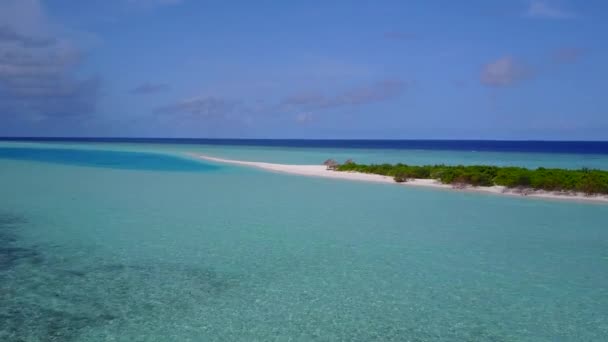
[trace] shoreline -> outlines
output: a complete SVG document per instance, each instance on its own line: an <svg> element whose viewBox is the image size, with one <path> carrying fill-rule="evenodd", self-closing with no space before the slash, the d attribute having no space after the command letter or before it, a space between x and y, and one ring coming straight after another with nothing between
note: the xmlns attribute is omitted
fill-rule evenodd
<svg viewBox="0 0 608 342"><path fill-rule="evenodd" d="M604 195L587 195L583 193L574 193L552 192L543 190L525 189L512 189L496 185L488 187L486 186L467 186L460 188L449 184L445 184L433 179L408 179L408 181L403 183L396 183L392 177L380 175L355 172L339 171L328 170L325 165L306 165L284 164L261 162L243 161L219 158L197 153L187 153L188 156L207 161L252 167L269 171L297 175L312 177L340 179L346 180L392 184L399 186L404 186L423 187L446 190L477 193L482 193L520 197L581 202L604 203L608 203L608 196Z"/></svg>

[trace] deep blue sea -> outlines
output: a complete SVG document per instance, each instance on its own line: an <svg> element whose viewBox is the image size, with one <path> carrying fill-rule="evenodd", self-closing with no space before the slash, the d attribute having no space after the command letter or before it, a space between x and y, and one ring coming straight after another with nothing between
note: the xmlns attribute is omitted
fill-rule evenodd
<svg viewBox="0 0 608 342"><path fill-rule="evenodd" d="M0 141L60 142L87 143L101 142L108 143L136 143L159 144L188 144L234 146L298 147L305 148L348 148L371 149L439 150L460 151L526 152L557 153L608 154L608 141L516 141L494 140L336 140L272 139L218 139L184 138L180 139L168 138L4 138L0 137Z"/></svg>
<svg viewBox="0 0 608 342"><path fill-rule="evenodd" d="M115 140L53 140L0 141L0 341L501 341L608 341L608 204L566 202L296 176L230 165L196 161L187 155L193 152L232 159L319 165L327 158L352 159L362 162L402 162L412 164L485 164L608 169L607 143L394 141L317 141Z"/></svg>

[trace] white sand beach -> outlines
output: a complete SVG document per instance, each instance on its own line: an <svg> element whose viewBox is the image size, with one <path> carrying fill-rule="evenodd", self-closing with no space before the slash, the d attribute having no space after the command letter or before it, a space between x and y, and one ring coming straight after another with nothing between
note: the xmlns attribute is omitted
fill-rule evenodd
<svg viewBox="0 0 608 342"><path fill-rule="evenodd" d="M373 174L369 174L354 172L345 172L328 170L325 165L305 165L283 164L260 162L245 161L226 159L209 156L198 153L190 153L189 156L200 159L214 162L253 167L275 172L306 176L349 180L382 183L388 183L401 186L415 186L458 191L486 193L511 196L516 196L534 198L589 202L608 203L608 196L604 195L587 195L583 193L563 192L553 192L541 190L527 189L510 189L503 186L493 186L489 187L477 186L456 187L452 185L444 184L432 179L408 179L408 181L403 183L396 183L392 177Z"/></svg>

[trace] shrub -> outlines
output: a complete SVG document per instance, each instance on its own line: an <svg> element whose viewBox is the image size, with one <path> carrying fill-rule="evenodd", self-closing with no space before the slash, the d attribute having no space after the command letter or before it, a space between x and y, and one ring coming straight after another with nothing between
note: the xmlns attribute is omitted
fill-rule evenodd
<svg viewBox="0 0 608 342"><path fill-rule="evenodd" d="M394 178L395 182L400 183L407 182L407 176L403 173L399 173L394 176Z"/></svg>
<svg viewBox="0 0 608 342"><path fill-rule="evenodd" d="M482 165L462 166L430 165L418 166L408 165L399 163L395 165L387 164L376 164L366 165L353 162L337 166L337 171L351 171L389 176L393 177L396 182L404 182L411 178L432 179L438 180L445 184L468 184L476 186L485 186L500 185L512 188L532 188L552 191L556 190L579 191L591 194L599 193L608 194L608 171L584 169L578 170L538 168L534 170L518 167L502 167Z"/></svg>

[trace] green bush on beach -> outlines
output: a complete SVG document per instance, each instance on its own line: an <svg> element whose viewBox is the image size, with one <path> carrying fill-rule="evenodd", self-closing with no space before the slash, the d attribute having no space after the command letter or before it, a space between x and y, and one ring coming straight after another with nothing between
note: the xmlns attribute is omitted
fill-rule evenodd
<svg viewBox="0 0 608 342"><path fill-rule="evenodd" d="M518 167L506 167L475 165L468 166L428 165L421 166L401 164L373 164L367 165L351 162L337 166L336 171L349 171L382 175L393 177L396 182L404 182L410 179L435 179L445 184L483 186L501 185L510 188L529 188L537 190L558 191L569 191L582 192L588 194L608 194L608 171L582 168L578 170L537 168L538 169L530 169Z"/></svg>

